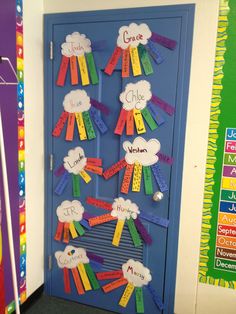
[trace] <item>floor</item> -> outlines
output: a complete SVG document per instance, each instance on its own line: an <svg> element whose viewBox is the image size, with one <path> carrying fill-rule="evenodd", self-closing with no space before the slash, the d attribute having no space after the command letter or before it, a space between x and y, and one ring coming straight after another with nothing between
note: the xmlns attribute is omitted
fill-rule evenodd
<svg viewBox="0 0 236 314"><path fill-rule="evenodd" d="M110 312L92 307L77 303L73 302L71 302L61 299L47 296L43 294L42 295L21 311L21 313L30 314L70 314L74 313L89 314L110 314L114 312Z"/></svg>

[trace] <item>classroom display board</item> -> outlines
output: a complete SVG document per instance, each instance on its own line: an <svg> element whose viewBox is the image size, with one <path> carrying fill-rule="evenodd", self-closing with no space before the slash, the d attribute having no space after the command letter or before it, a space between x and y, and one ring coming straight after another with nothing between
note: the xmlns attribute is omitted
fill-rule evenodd
<svg viewBox="0 0 236 314"><path fill-rule="evenodd" d="M236 21L236 3L232 0L227 1L221 1L219 15L215 67L211 111L206 174L205 185L203 216L199 272L199 282L206 283L236 289L236 119L236 98L235 94L236 72L235 53L236 55L236 37L235 33Z"/></svg>

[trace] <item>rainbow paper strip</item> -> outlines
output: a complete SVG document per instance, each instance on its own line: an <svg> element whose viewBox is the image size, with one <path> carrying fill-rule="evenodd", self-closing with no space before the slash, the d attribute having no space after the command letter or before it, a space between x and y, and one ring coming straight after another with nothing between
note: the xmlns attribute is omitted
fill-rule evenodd
<svg viewBox="0 0 236 314"><path fill-rule="evenodd" d="M128 283L122 296L119 302L119 305L123 307L126 307L133 293L134 289L135 288L133 284L129 283Z"/></svg>
<svg viewBox="0 0 236 314"><path fill-rule="evenodd" d="M144 306L143 293L143 289L140 287L135 287L135 292L136 308L136 312L139 314L144 313Z"/></svg>

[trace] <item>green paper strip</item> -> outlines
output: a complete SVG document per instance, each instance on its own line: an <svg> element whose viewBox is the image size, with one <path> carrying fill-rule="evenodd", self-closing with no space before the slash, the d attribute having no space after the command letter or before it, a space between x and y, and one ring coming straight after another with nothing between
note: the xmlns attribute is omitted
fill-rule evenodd
<svg viewBox="0 0 236 314"><path fill-rule="evenodd" d="M147 123L149 127L152 131L158 128L158 126L154 119L153 118L148 108L147 107L141 110L142 115Z"/></svg>
<svg viewBox="0 0 236 314"><path fill-rule="evenodd" d="M80 180L79 175L76 175L72 174L73 186L73 196L76 197L80 197Z"/></svg>
<svg viewBox="0 0 236 314"><path fill-rule="evenodd" d="M96 290L100 289L100 287L99 282L98 282L94 273L89 263L85 264L84 264L86 272L90 280L90 284L91 283L94 290Z"/></svg>
<svg viewBox="0 0 236 314"><path fill-rule="evenodd" d="M135 247L138 247L142 245L142 241L137 230L134 222L132 218L126 220L129 230L130 233Z"/></svg>
<svg viewBox="0 0 236 314"><path fill-rule="evenodd" d="M139 313L144 313L144 304L143 295L143 291L141 287L136 287L135 290L136 307L136 312Z"/></svg>
<svg viewBox="0 0 236 314"><path fill-rule="evenodd" d="M95 64L93 54L92 52L88 53L87 52L86 57L87 63L89 70L92 83L93 84L98 84L99 81L97 73Z"/></svg>
<svg viewBox="0 0 236 314"><path fill-rule="evenodd" d="M143 173L144 181L145 191L146 195L152 195L153 193L152 176L152 174L150 166L143 166Z"/></svg>
<svg viewBox="0 0 236 314"><path fill-rule="evenodd" d="M82 113L83 118L87 134L89 140L96 138L96 136L93 126L92 121L90 117L90 115L88 111L86 111Z"/></svg>
<svg viewBox="0 0 236 314"><path fill-rule="evenodd" d="M141 44L139 44L138 49L139 54L141 61L145 74L145 75L149 75L153 73L153 70L151 62L147 51L143 45Z"/></svg>
<svg viewBox="0 0 236 314"><path fill-rule="evenodd" d="M81 224L77 221L75 221L73 222L76 229L80 236L84 235L85 233L85 231Z"/></svg>

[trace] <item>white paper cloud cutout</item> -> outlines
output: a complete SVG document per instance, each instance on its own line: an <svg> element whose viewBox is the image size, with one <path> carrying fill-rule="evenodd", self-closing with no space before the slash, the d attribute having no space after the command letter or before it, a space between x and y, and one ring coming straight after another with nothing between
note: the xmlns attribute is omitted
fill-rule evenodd
<svg viewBox="0 0 236 314"><path fill-rule="evenodd" d="M149 38L151 37L152 33L147 24L143 23L138 25L136 23L132 23L128 26L122 26L119 30L119 35L117 39L117 46L123 48L121 49L125 49L129 47L129 46L136 47L140 44L146 45L148 41Z"/></svg>
<svg viewBox="0 0 236 314"><path fill-rule="evenodd" d="M72 173L76 175L79 174L80 171L83 170L87 162L87 158L85 156L84 150L80 147L79 146L75 148L70 150L69 149L68 155L63 159L64 163L64 168L70 173Z"/></svg>
<svg viewBox="0 0 236 314"><path fill-rule="evenodd" d="M84 207L82 205L80 201L76 200L71 201L65 200L58 206L56 211L58 218L59 221L64 223L65 222L69 223L75 221L79 222L80 221L82 220L84 211Z"/></svg>
<svg viewBox="0 0 236 314"><path fill-rule="evenodd" d="M89 263L89 258L87 257L86 250L82 248L77 248L73 246L69 245L65 247L64 253L63 251L59 251L55 252L55 256L59 268L70 268L68 269L76 268L80 262L81 263L85 264Z"/></svg>
<svg viewBox="0 0 236 314"><path fill-rule="evenodd" d="M131 216L134 219L136 219L138 214L140 213L138 206L134 203L133 203L128 199L125 200L124 198L120 197L115 199L112 205L112 209L111 214L113 217L117 217L119 221L120 220L130 219Z"/></svg>
<svg viewBox="0 0 236 314"><path fill-rule="evenodd" d="M132 259L129 259L126 263L122 265L123 276L127 279L129 283L131 283L136 287L142 287L143 285L147 285L152 279L152 277L148 268L144 267L145 266L141 263Z"/></svg>
<svg viewBox="0 0 236 314"><path fill-rule="evenodd" d="M123 148L126 152L125 157L126 162L129 164L133 164L136 162L140 163L143 166L150 166L158 162L159 158L157 154L160 150L161 146L160 142L156 139L151 139L148 141L141 137L136 137L132 143L126 140L123 144Z"/></svg>
<svg viewBox="0 0 236 314"><path fill-rule="evenodd" d="M152 97L151 86L149 82L145 80L141 80L136 83L130 83L126 85L125 89L120 95L120 100L122 103L125 110L129 111L133 109L137 109L140 110L144 109L147 105L147 103L151 98Z"/></svg>
<svg viewBox="0 0 236 314"><path fill-rule="evenodd" d="M80 32L73 32L73 33L66 36L66 42L64 42L61 46L61 54L67 57L76 56L81 56L85 54L83 53L87 53L91 52L91 41L83 34L78 33Z"/></svg>
<svg viewBox="0 0 236 314"><path fill-rule="evenodd" d="M70 113L75 113L87 111L91 108L90 98L85 90L77 89L78 90L73 90L69 92L69 93L65 95L63 103L64 110Z"/></svg>

